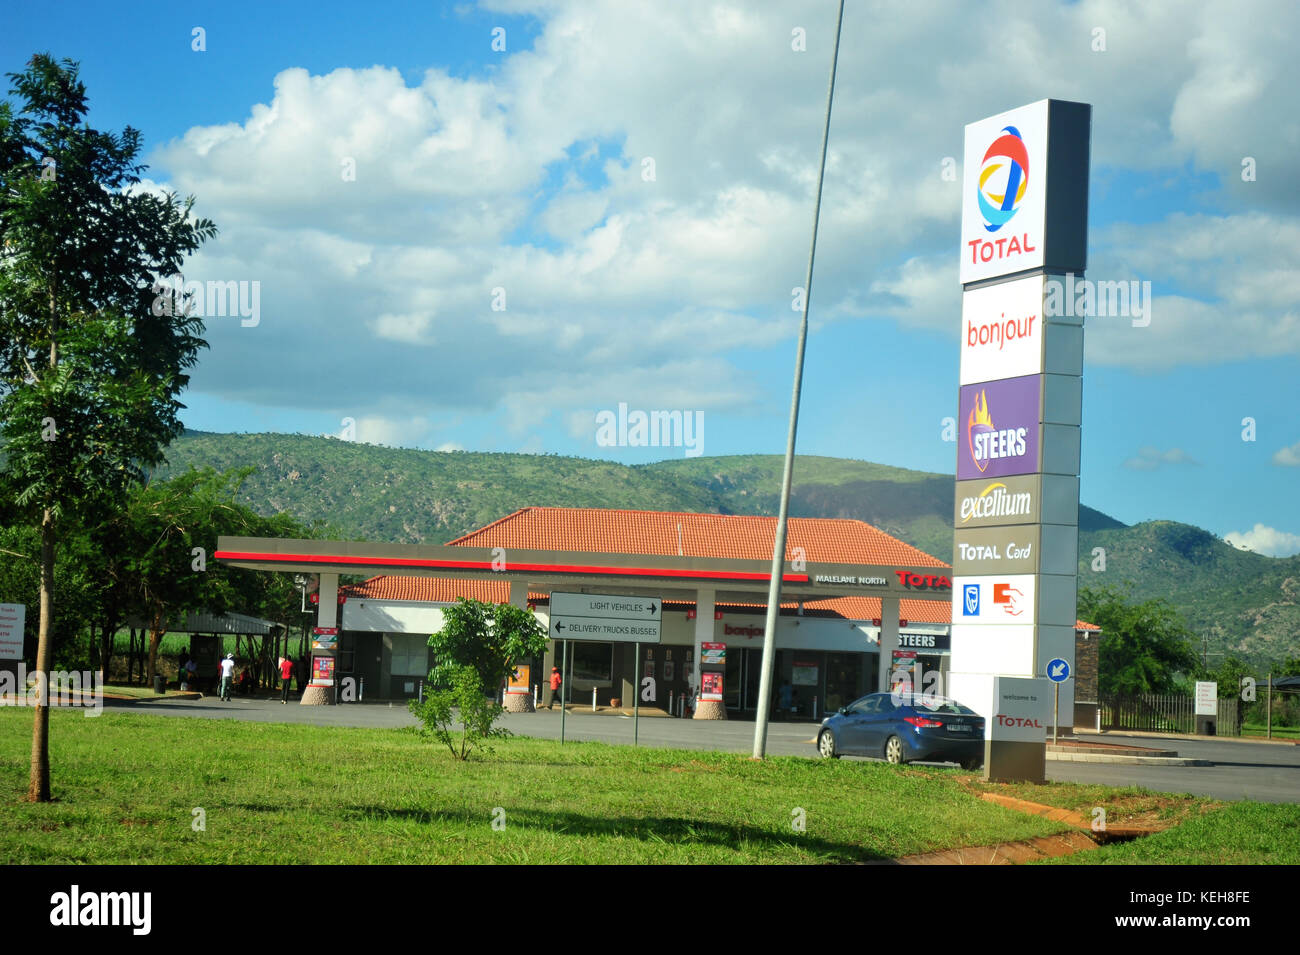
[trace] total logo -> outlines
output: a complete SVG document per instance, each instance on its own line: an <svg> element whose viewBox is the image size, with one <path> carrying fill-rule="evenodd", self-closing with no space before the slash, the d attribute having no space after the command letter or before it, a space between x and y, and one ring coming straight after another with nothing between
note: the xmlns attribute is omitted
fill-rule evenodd
<svg viewBox="0 0 1300 955"><path fill-rule="evenodd" d="M999 713L997 719L1000 726L1036 728L1040 729L1044 728L1037 719L1021 717L1015 717L1009 716Z"/></svg>
<svg viewBox="0 0 1300 955"><path fill-rule="evenodd" d="M989 407L986 391L981 391L969 415L967 424L968 446L972 461L982 474L993 459L1019 457L1026 453L1028 429L1024 427L998 430L995 425Z"/></svg>
<svg viewBox="0 0 1300 955"><path fill-rule="evenodd" d="M962 561L998 560L1002 559L1002 554L997 545L970 544L958 541L957 545ZM1028 543L1021 547L1009 542L1006 547L1006 556L1008 560L1030 559L1032 555L1032 543Z"/></svg>
<svg viewBox="0 0 1300 955"><path fill-rule="evenodd" d="M1025 196L1029 181L1029 163L1028 152L1020 132L1015 126L1006 126L985 152L977 184L977 199L987 232L994 233L1013 218Z"/></svg>
<svg viewBox="0 0 1300 955"><path fill-rule="evenodd" d="M904 570L899 570L895 572L899 579L901 585L910 589L926 589L951 590L951 579L945 575L936 575L912 573Z"/></svg>

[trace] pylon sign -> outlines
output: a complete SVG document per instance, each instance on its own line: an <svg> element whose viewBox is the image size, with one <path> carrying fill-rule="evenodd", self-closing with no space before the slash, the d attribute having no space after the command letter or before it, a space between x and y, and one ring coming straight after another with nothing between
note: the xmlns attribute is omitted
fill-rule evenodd
<svg viewBox="0 0 1300 955"><path fill-rule="evenodd" d="M1049 287L1069 273L1081 279L1086 263L1091 106L1047 99L970 124L965 129L960 277L963 287L957 464L958 500L954 518L953 603L950 694L986 719L985 772L989 779L1044 779L1046 719L1011 712L1051 698L1047 678L1050 661L1073 663L1077 585L1078 476L1080 469L1083 335L1082 316L1048 314ZM1073 714L1073 684L1062 684L1063 712ZM1039 506L1039 494L1051 488L1050 506Z"/></svg>

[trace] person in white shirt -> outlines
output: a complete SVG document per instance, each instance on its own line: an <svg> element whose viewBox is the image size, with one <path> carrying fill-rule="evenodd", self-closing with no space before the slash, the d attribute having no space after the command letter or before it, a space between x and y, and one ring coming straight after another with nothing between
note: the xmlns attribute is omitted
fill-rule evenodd
<svg viewBox="0 0 1300 955"><path fill-rule="evenodd" d="M230 701L230 690L233 679L235 665L233 654L227 654L226 658L221 661L220 666L221 679L220 684L220 699L224 701Z"/></svg>

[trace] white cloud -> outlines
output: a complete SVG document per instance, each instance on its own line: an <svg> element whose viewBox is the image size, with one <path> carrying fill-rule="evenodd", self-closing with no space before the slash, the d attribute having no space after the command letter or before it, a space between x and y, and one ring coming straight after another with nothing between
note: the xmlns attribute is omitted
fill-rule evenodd
<svg viewBox="0 0 1300 955"><path fill-rule="evenodd" d="M1200 462L1193 459L1181 448L1172 448L1166 451L1161 451L1155 447L1145 446L1139 449L1137 455L1126 460L1123 466L1130 469L1137 470L1152 471L1166 466L1187 465L1199 465Z"/></svg>
<svg viewBox="0 0 1300 955"><path fill-rule="evenodd" d="M1278 557L1286 557L1300 553L1300 534L1293 534L1257 523L1250 531L1240 532L1229 532L1224 539L1233 546L1267 556Z"/></svg>
<svg viewBox="0 0 1300 955"><path fill-rule="evenodd" d="M1282 466L1300 467L1300 441L1295 444L1279 449L1272 457L1272 463Z"/></svg>
<svg viewBox="0 0 1300 955"><path fill-rule="evenodd" d="M413 405L434 413L504 413L517 430L584 408L635 405L749 412L760 385L738 367L732 349L771 346L794 337L789 291L803 280L834 10L822 3L713 6L502 0L486 8L536 15L541 26L531 49L505 54L481 75L461 77L436 68L409 86L396 68L337 69L319 76L287 63L264 102L234 122L190 129L153 158L223 231L188 268L198 276L262 281L262 321L255 330L216 324L191 387L233 400L286 407L333 408L345 377L348 403L368 413ZM961 155L962 126L973 119L1046 95L1092 102L1095 192L1134 172L1191 170L1220 176L1233 200L1226 215L1192 212L1095 231L1092 277L1150 279L1155 297L1150 327L1098 320L1087 331L1089 362L1154 368L1300 352L1300 272L1292 255L1300 243L1292 193L1300 195L1300 136L1292 104L1300 7L1276 2L1244 17L1227 5L1129 4L1116 0L1027 6L1006 0L984 6L917 3L847 11L818 249L814 323L886 316L907 327L956 332L959 186L940 177L944 157ZM1259 181L1240 183L1238 151L1259 158ZM807 53L790 50L790 29L807 29ZM1107 51L1091 51L1092 29L1107 29ZM507 290L507 310L490 309L496 287ZM645 156L655 160L654 182L640 175Z"/></svg>

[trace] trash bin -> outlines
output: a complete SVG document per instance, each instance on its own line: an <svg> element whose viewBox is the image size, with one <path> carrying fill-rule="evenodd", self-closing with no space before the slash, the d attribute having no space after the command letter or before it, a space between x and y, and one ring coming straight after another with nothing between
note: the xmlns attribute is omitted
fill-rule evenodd
<svg viewBox="0 0 1300 955"><path fill-rule="evenodd" d="M158 694L165 694L165 678L161 675L155 675L154 680L154 692Z"/></svg>

